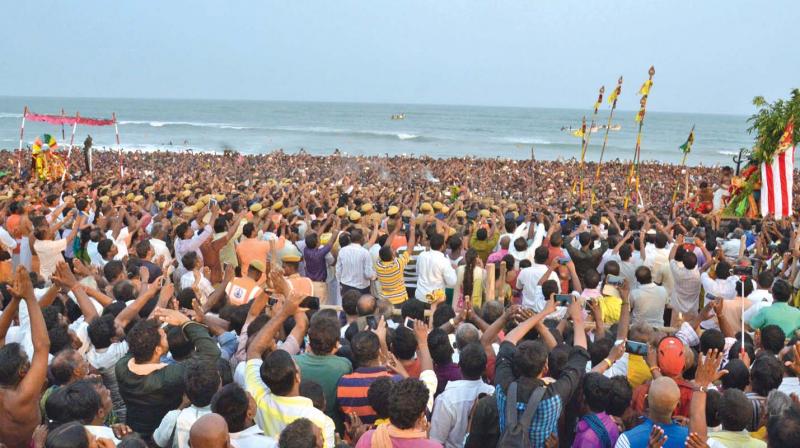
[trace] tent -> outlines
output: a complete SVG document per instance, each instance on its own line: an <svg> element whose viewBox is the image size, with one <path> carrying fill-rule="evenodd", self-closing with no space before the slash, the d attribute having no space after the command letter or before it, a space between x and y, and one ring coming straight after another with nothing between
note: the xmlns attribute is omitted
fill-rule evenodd
<svg viewBox="0 0 800 448"><path fill-rule="evenodd" d="M118 123L114 112L110 119L81 117L77 111L74 117L65 115L63 109L61 115L56 115L38 114L31 111L25 106L20 131L20 135L18 151L18 174L21 173L23 156L24 129L26 120L34 122L42 122L62 126L62 138L64 138L63 125L71 125L72 129L67 156L67 165L61 180L63 180L69 168L70 158L73 146L75 133L78 124L89 126L114 126L118 153L119 165L119 175L123 176L122 153L120 142Z"/></svg>

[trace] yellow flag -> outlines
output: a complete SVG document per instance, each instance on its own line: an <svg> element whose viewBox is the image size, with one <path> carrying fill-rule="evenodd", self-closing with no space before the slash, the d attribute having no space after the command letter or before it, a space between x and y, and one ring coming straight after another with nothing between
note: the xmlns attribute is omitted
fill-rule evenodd
<svg viewBox="0 0 800 448"><path fill-rule="evenodd" d="M617 88L612 91L608 98L608 102L609 104L613 104L616 100L618 96L618 88Z"/></svg>
<svg viewBox="0 0 800 448"><path fill-rule="evenodd" d="M653 82L652 80L648 80L643 84L638 93L640 95L648 95Z"/></svg>

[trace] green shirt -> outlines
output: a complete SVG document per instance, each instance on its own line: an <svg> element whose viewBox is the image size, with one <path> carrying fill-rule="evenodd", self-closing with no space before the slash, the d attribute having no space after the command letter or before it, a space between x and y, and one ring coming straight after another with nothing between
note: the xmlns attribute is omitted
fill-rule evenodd
<svg viewBox="0 0 800 448"><path fill-rule="evenodd" d="M495 230L492 235L488 236L486 240L479 240L475 232L474 231L470 239L469 246L475 250L480 258L485 264L489 255L494 249L498 243L501 233Z"/></svg>
<svg viewBox="0 0 800 448"><path fill-rule="evenodd" d="M350 361L346 358L334 355L325 355L321 356L310 353L305 353L293 357L300 370L302 379L314 381L322 387L326 402L326 406L325 413L337 423L341 421L341 416L338 415L338 409L336 401L337 397L337 385L340 378L344 375L352 372L352 366Z"/></svg>
<svg viewBox="0 0 800 448"><path fill-rule="evenodd" d="M787 302L776 302L771 305L762 309L754 316L750 320L749 325L755 329L760 329L767 325L776 325L781 328L788 339L792 338L795 332L800 326L800 309L789 306Z"/></svg>

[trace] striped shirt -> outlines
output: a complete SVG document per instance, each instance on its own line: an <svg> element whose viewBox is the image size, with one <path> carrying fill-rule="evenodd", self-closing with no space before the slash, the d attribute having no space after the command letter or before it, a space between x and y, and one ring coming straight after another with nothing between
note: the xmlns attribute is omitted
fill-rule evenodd
<svg viewBox="0 0 800 448"><path fill-rule="evenodd" d="M380 288L380 296L385 299L389 300L393 305L401 304L408 299L403 277L403 272L411 257L410 253L406 251L401 255L394 259L388 262L378 261L375 266L376 275Z"/></svg>
<svg viewBox="0 0 800 448"><path fill-rule="evenodd" d="M416 288L418 276L416 266L418 255L427 249L423 246L419 245L415 245L410 255L410 258L403 271L403 280L406 288ZM398 257L409 251L407 247L402 247L397 250Z"/></svg>
<svg viewBox="0 0 800 448"><path fill-rule="evenodd" d="M398 375L393 375L388 371L386 367L380 366L376 367L364 367L356 369L353 373L342 376L338 383L337 390L337 402L343 414L348 415L354 411L365 424L369 425L373 424L376 418L376 414L373 408L369 404L367 395L370 385L376 380L383 377L391 377L394 381L398 381L403 378Z"/></svg>
<svg viewBox="0 0 800 448"><path fill-rule="evenodd" d="M299 396L280 396L272 394L261 378L260 371L263 361L259 359L247 360L245 371L245 390L252 395L256 403L258 411L256 417L257 424L263 430L265 435L277 438L282 430L296 419L306 418L320 428L323 438L325 448L333 448L335 444L335 426L333 420L315 407L310 399Z"/></svg>

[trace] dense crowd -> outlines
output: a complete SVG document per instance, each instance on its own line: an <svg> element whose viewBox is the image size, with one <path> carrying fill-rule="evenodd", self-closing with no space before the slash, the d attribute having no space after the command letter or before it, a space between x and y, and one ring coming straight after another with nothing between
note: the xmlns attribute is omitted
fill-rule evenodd
<svg viewBox="0 0 800 448"><path fill-rule="evenodd" d="M260 155L96 152L91 174L76 155L66 179L36 180L26 166L18 176L14 154L2 154L0 185L0 445L10 448L105 448L396 447L789 447L800 441L800 311L796 307L800 246L796 218L731 218L724 213L733 174L731 169L642 163L639 189L625 208L629 165L616 160L597 167L570 161L327 156L275 153Z"/></svg>

